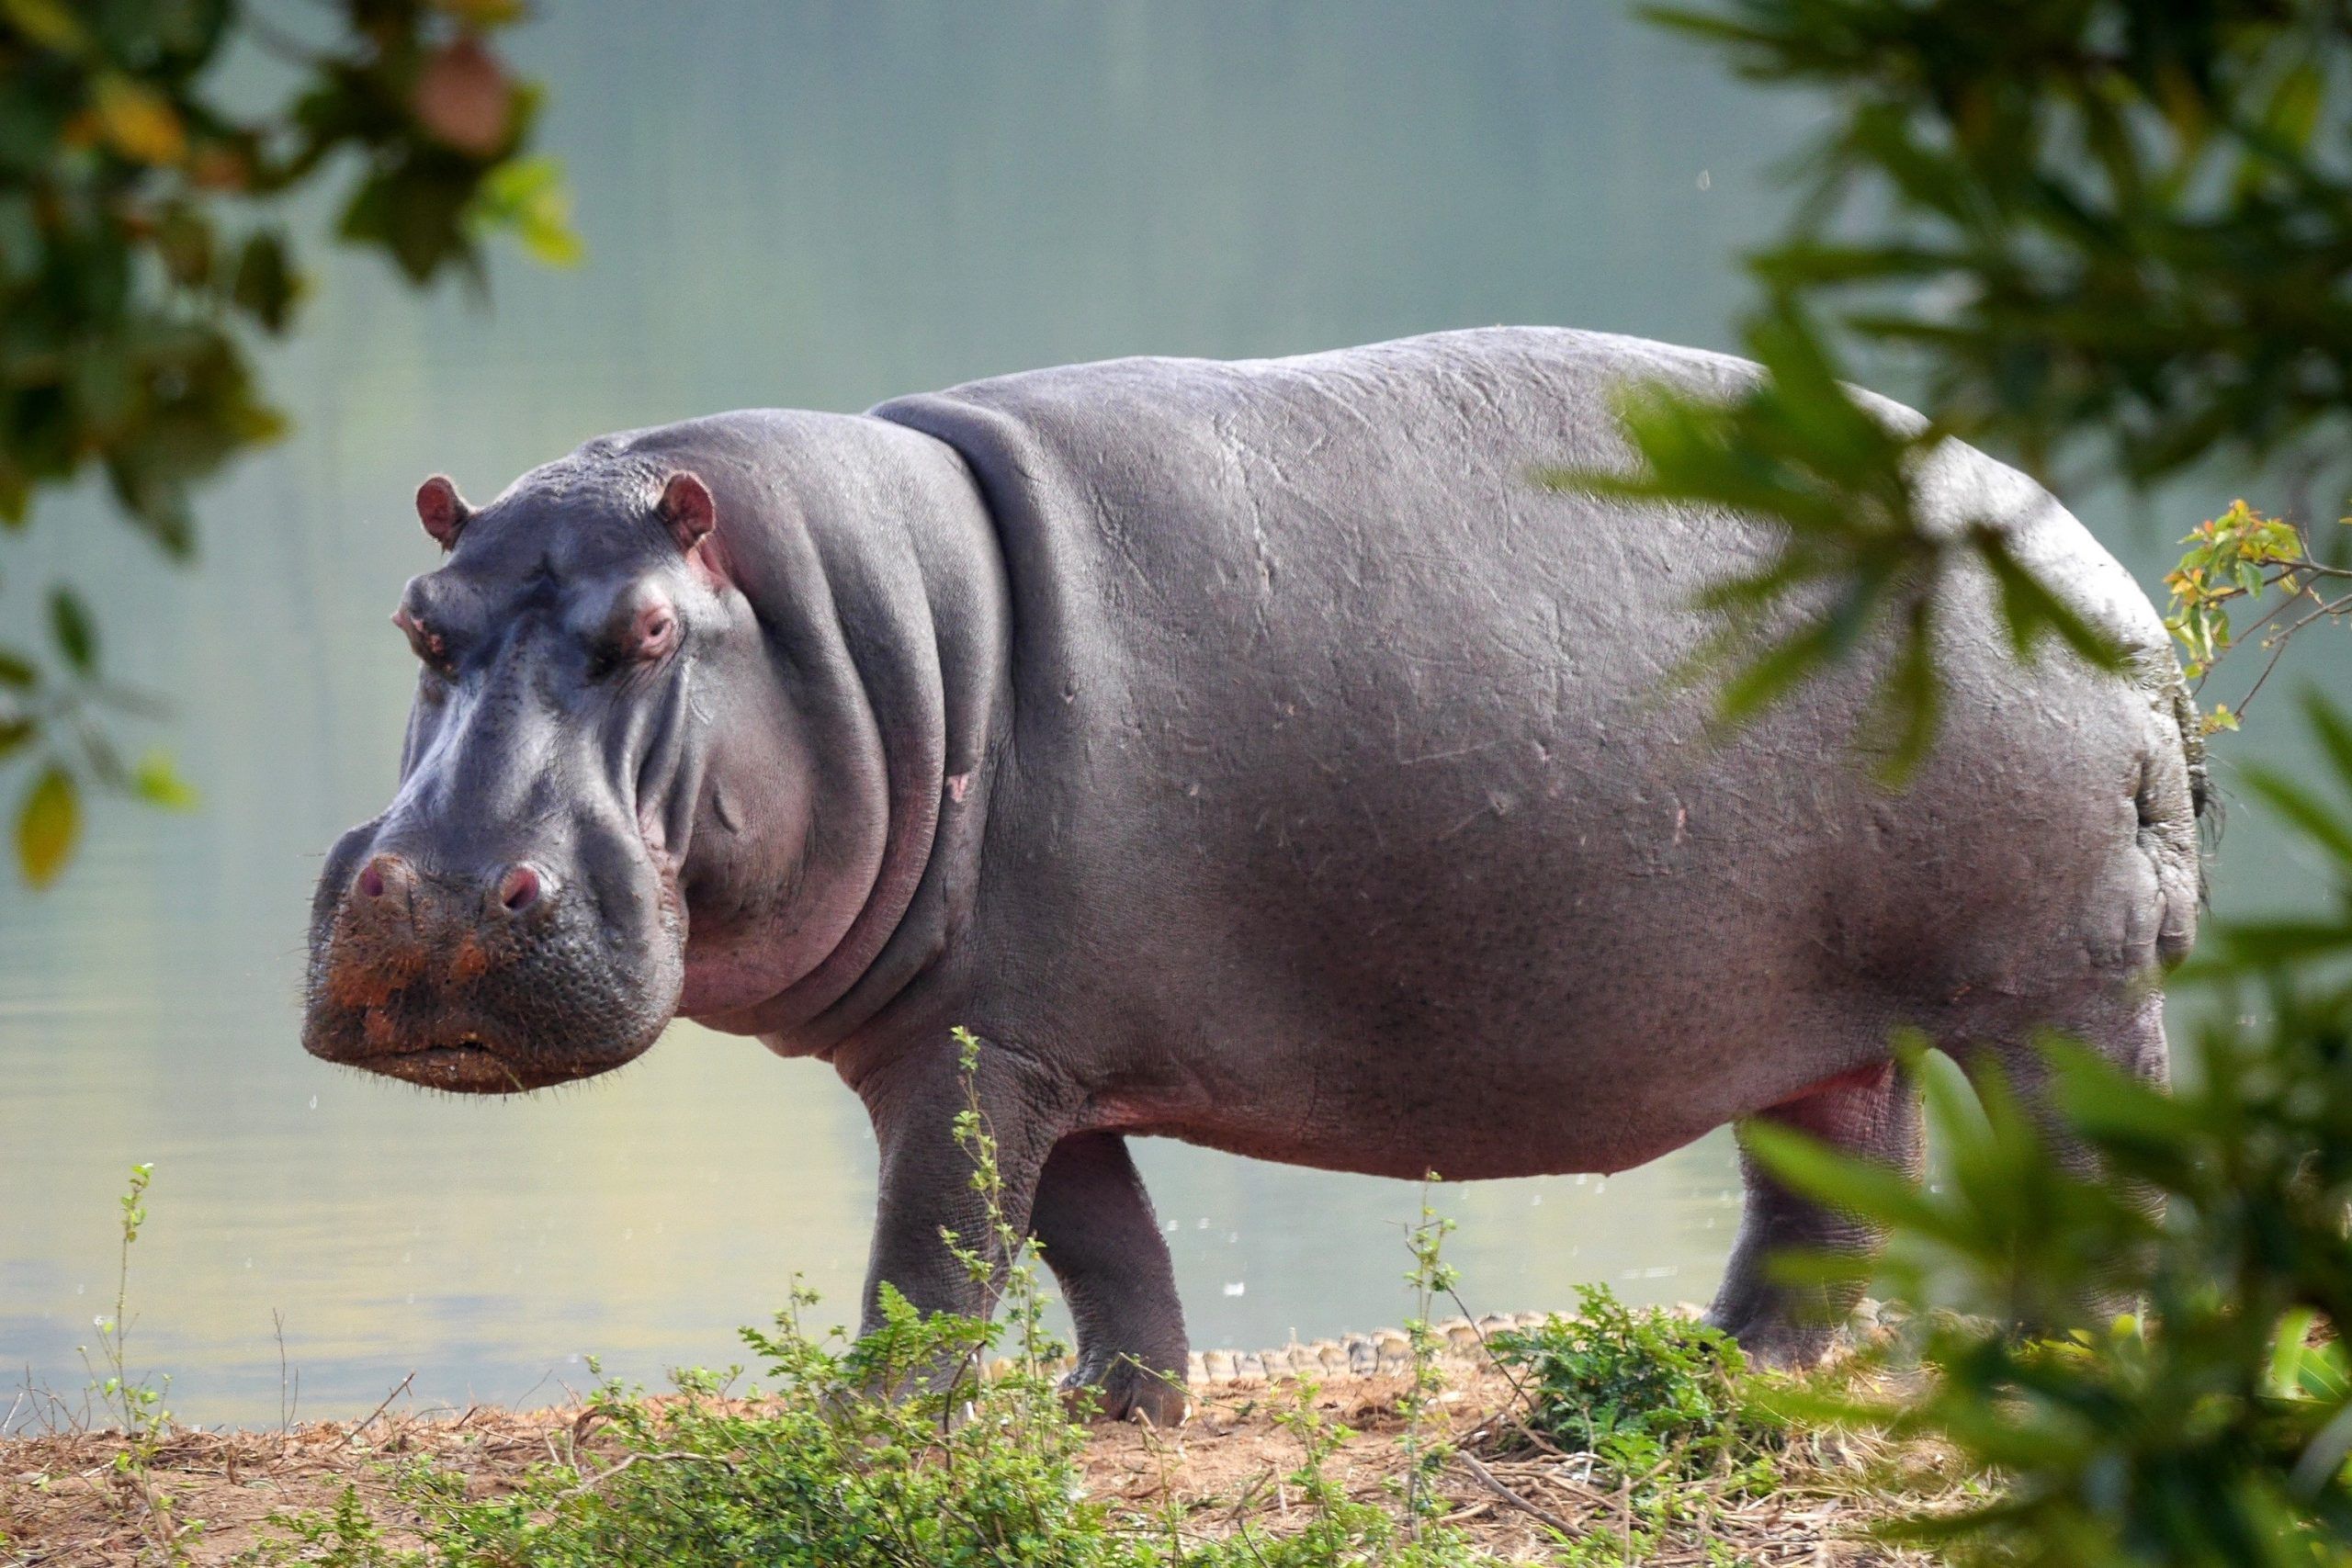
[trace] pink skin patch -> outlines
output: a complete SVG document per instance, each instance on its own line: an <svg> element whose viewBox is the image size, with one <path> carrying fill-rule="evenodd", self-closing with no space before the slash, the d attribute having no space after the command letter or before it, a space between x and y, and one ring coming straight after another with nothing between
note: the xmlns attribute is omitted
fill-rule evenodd
<svg viewBox="0 0 2352 1568"><path fill-rule="evenodd" d="M948 776L945 780L946 790L952 801L961 803L965 800L969 789L971 775L967 773Z"/></svg>
<svg viewBox="0 0 2352 1568"><path fill-rule="evenodd" d="M1882 1084L1896 1071L1895 1065L1890 1061L1867 1064L1814 1083L1776 1103L1775 1107L1792 1105L1825 1093L1844 1089L1873 1087Z"/></svg>

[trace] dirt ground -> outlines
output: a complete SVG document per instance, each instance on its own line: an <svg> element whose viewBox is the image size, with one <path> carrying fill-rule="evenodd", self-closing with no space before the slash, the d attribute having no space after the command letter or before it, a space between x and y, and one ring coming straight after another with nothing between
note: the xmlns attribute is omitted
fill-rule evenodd
<svg viewBox="0 0 2352 1568"><path fill-rule="evenodd" d="M268 1534L267 1515L331 1509L346 1485L356 1486L379 1521L396 1527L402 1517L387 1476L398 1461L424 1458L466 1475L475 1495L501 1491L535 1462L559 1459L594 1470L604 1457L582 1407L421 1412L389 1404L364 1421L304 1423L285 1431L177 1431L143 1481L116 1466L124 1444L111 1433L60 1433L0 1439L0 1566L61 1568L179 1561L202 1565L237 1562ZM1088 1487L1113 1504L1159 1516L1172 1493L1187 1536L1224 1535L1245 1522L1281 1534L1296 1507L1281 1478L1299 1461L1299 1441L1272 1419L1296 1398L1289 1384L1203 1391L1191 1423L1170 1433L1135 1427L1097 1427L1082 1461ZM1783 1485L1768 1498L1723 1499L1719 1513L1690 1545L1646 1560L1667 1568L1705 1563L1709 1538L1746 1564L1871 1568L1929 1561L1870 1540L1866 1526L1885 1511L1888 1473L1900 1469L1913 1503L1939 1486L1934 1455L1892 1452L1857 1438L1825 1432L1799 1438L1783 1463ZM1464 1452L1447 1466L1440 1487L1453 1522L1498 1554L1539 1561L1556 1550L1559 1537L1625 1532L1634 1519L1625 1495L1591 1483L1586 1460L1551 1452L1504 1458L1495 1435L1515 1404L1514 1390L1493 1370L1460 1369L1442 1397L1444 1424ZM1325 1414L1358 1430L1332 1468L1357 1496L1382 1498L1397 1466L1402 1377L1333 1378L1316 1397ZM203 1528L178 1533L176 1560L163 1551L165 1518Z"/></svg>

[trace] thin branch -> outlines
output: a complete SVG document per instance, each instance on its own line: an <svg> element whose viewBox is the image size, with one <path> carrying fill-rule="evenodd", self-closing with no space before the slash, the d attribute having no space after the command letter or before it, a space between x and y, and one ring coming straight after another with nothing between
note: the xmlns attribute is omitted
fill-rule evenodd
<svg viewBox="0 0 2352 1568"><path fill-rule="evenodd" d="M2309 597L2313 604L2323 603L2315 589L2301 583L2294 592L2232 637L2233 644L2242 644L2279 615ZM2278 576L2268 580L2265 587L2275 586L2301 568L2290 567L2282 570Z"/></svg>
<svg viewBox="0 0 2352 1568"><path fill-rule="evenodd" d="M1579 1533L1577 1528L1565 1519L1522 1496L1496 1476L1476 1458L1465 1451L1457 1450L1454 1457L1471 1474L1474 1478L1505 1502L1527 1514L1563 1536L1573 1539Z"/></svg>
<svg viewBox="0 0 2352 1568"><path fill-rule="evenodd" d="M733 1461L724 1456L684 1451L633 1452L609 1468L557 1495L559 1501L588 1493L642 1461L692 1461L720 1464L732 1473L738 1469Z"/></svg>
<svg viewBox="0 0 2352 1568"><path fill-rule="evenodd" d="M1478 1326L1477 1318L1469 1309L1455 1286L1449 1286L1445 1293L1470 1325L1487 1361L1511 1386L1515 1393L1523 1401L1532 1399L1529 1390L1493 1349L1487 1335Z"/></svg>
<svg viewBox="0 0 2352 1568"><path fill-rule="evenodd" d="M2342 612L2352 605L2352 592L2333 601L2326 602L2286 627L2272 639L2272 652L2261 673L2240 703L2238 710L2241 716L2278 664L2290 639L2299 631L2315 621Z"/></svg>
<svg viewBox="0 0 2352 1568"><path fill-rule="evenodd" d="M385 1397L371 1414L349 1433L347 1440L356 1443L359 1437L378 1419L381 1416L389 1406L401 1393L410 1389L417 1372L412 1370Z"/></svg>

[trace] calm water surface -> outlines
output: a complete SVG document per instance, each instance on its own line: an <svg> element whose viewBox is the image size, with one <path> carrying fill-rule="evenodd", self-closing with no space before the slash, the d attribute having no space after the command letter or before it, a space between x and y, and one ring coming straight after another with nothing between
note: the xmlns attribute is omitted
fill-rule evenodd
<svg viewBox="0 0 2352 1568"><path fill-rule="evenodd" d="M413 666L385 618L404 579L434 563L408 499L424 473L446 469L477 496L594 434L749 404L842 410L991 372L1126 353L1262 355L1490 321L1567 322L1725 347L1743 294L1730 258L1776 221L1768 167L1803 139L1807 106L1728 88L1708 61L1628 23L1612 0L1519 5L628 5L564 0L514 50L555 91L546 141L570 164L592 261L575 275L501 263L491 304L408 295L368 260L327 265L300 340L268 361L299 433L208 497L202 569L165 572L88 497L48 510L0 608L14 615L52 574L94 586L116 671L171 695L175 742L208 806L184 819L109 808L64 886L40 899L0 886L0 1365L66 1389L112 1288L114 1196L130 1162L155 1163L151 1227L136 1250L133 1362L175 1373L175 1408L199 1422L276 1421L283 1341L306 1415L362 1412L412 1370L422 1401L543 1399L586 1380L585 1354L630 1377L730 1358L732 1325L764 1318L798 1274L852 1314L873 1199L871 1140L858 1107L828 1069L682 1024L637 1066L566 1092L502 1101L440 1099L314 1063L296 1044L302 926L319 852L389 795ZM1172 1241L1196 1343L1254 1345L1397 1321L1412 1187L1270 1167L1157 1142L1138 1151ZM1723 1134L1624 1178L1495 1183L1444 1192L1474 1307L1559 1305L1578 1280L1607 1280L1635 1300L1704 1299L1737 1213ZM2086 508L2095 527L2153 584L2164 538L2228 499L2214 486L2149 515ZM2250 823L2233 844L2221 897L2273 892L2300 874Z"/></svg>

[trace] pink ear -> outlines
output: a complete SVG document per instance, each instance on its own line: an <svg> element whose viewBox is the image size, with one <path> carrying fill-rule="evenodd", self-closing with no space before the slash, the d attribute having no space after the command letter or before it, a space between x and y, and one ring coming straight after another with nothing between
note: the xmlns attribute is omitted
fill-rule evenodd
<svg viewBox="0 0 2352 1568"><path fill-rule="evenodd" d="M449 477L436 474L427 479L416 492L416 504L420 518L427 533L446 550L453 548L459 533L472 514L472 510L460 495Z"/></svg>
<svg viewBox="0 0 2352 1568"><path fill-rule="evenodd" d="M704 480L690 471L678 471L668 477L659 505L660 514L682 552L691 553L716 525L715 502Z"/></svg>

